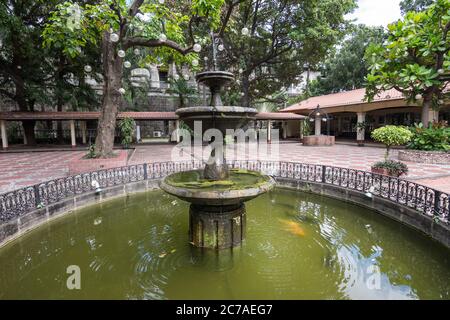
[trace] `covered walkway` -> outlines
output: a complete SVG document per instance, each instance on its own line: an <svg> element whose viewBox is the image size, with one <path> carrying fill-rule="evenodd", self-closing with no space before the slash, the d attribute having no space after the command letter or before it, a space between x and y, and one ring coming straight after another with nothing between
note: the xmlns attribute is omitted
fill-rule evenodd
<svg viewBox="0 0 450 320"><path fill-rule="evenodd" d="M8 149L9 145L7 130L7 121L14 121L19 122L24 120L43 121L64 121L69 123L71 145L74 149L77 145L76 127L81 131L81 141L83 145L87 144L89 131L87 125L87 121L92 120L98 120L101 112L0 112L0 130L3 150ZM304 116L292 113L258 113L256 117L255 128L257 127L257 122L262 127L261 123L264 123L268 131L267 139L271 141L271 129L275 123L280 125L283 139L294 136L299 133L299 129ZM167 125L169 133L178 128L180 124L177 115L173 112L119 112L117 119L131 118L137 121L164 121ZM136 140L140 142L141 138L140 127L136 126ZM23 144L27 146L26 136L23 134ZM91 133L90 136L95 136L95 133ZM95 132L95 129L90 130Z"/></svg>
<svg viewBox="0 0 450 320"><path fill-rule="evenodd" d="M306 116L312 114L315 116L315 110L319 106L322 111L328 115L328 119L324 121L316 117L313 130L317 136L324 133L347 139L353 139L362 144L369 136L368 133L377 128L386 125L403 125L410 126L421 121L421 106L417 104L411 103L404 99L402 93L394 89L387 90L374 97L372 102L365 101L365 88L309 98L282 110L280 112L294 113ZM430 121L445 120L450 121L450 101L446 100L439 111L430 110L429 115Z"/></svg>

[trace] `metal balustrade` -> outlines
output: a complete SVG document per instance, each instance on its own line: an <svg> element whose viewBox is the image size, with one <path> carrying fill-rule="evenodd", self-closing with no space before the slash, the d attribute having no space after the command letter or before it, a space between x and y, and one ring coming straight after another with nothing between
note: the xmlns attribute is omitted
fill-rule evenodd
<svg viewBox="0 0 450 320"><path fill-rule="evenodd" d="M365 193L370 192L373 196L382 198L415 210L419 213L432 217L436 223L449 224L449 209L450 195L446 193L403 179L381 175L359 170L332 166L290 162L277 162L265 161L238 160L229 162L229 167L259 171L277 178L285 178L307 182L324 184ZM133 165L111 169L100 170L52 180L6 193L0 195L0 223L8 222L32 211L60 201L70 197L88 192L95 191L92 181L97 180L102 188L116 186L139 181L160 179L172 173L183 171L203 168L204 164L200 161L187 161L183 162L162 162Z"/></svg>

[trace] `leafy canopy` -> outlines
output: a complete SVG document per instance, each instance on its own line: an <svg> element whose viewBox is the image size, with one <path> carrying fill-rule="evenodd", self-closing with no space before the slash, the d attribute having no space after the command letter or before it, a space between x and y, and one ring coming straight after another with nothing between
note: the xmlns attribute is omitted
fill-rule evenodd
<svg viewBox="0 0 450 320"><path fill-rule="evenodd" d="M402 14L405 14L410 11L414 11L419 12L417 11L422 11L435 2L435 0L402 0L400 3L400 7Z"/></svg>
<svg viewBox="0 0 450 320"><path fill-rule="evenodd" d="M366 58L370 65L370 72L367 78L366 97L370 102L378 92L394 88L403 93L409 101L419 100L422 96L432 102L432 107L438 107L442 104L443 90L450 80L442 75L450 73L450 58L449 54L450 46L449 32L450 28L450 0L437 0L435 4L425 11L421 12L408 12L402 21L389 25L389 38L383 45L371 45L366 52Z"/></svg>
<svg viewBox="0 0 450 320"><path fill-rule="evenodd" d="M56 10L52 13L43 35L44 39L44 45L49 47L53 46L62 48L65 54L71 57L79 55L86 46L99 45L102 34L106 31L113 31L119 35L119 46L125 50L131 47L140 46L153 48L152 54L147 54L141 63L161 63L164 59L172 61L191 61L198 56L192 52L192 47L188 47L189 42L201 42L200 38L193 34L193 26L198 26L200 21L204 21L209 28L215 28L219 25L221 8L225 0L166 1L162 4L155 0L134 0L129 7L127 0L105 0L98 3L80 5L74 1L70 0L57 6ZM167 37L167 41L159 41L162 34Z"/></svg>
<svg viewBox="0 0 450 320"><path fill-rule="evenodd" d="M339 49L334 54L330 55L320 67L321 76L316 80L310 83L308 95L313 96L322 95L360 88L364 87L366 75L368 74L367 63L364 58L365 51L370 44L380 44L386 39L383 27L370 27L363 25L357 25L349 30L346 38Z"/></svg>

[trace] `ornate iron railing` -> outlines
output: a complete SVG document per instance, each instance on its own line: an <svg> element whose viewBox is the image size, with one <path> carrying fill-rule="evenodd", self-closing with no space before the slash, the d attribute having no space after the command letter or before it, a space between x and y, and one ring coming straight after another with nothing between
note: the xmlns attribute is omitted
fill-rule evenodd
<svg viewBox="0 0 450 320"><path fill-rule="evenodd" d="M229 162L230 167L260 171L276 178L285 178L314 183L320 183L371 194L378 197L392 201L406 207L414 209L420 213L431 217L438 223L449 224L449 209L450 195L446 193L406 180L354 169L302 163L242 160ZM37 209L70 197L95 190L95 185L91 184L96 179L102 188L126 184L132 182L160 179L171 173L202 168L204 164L200 161L186 161L184 162L162 162L146 164L132 165L124 167L96 171L52 180L6 193L0 195L0 223L6 222Z"/></svg>

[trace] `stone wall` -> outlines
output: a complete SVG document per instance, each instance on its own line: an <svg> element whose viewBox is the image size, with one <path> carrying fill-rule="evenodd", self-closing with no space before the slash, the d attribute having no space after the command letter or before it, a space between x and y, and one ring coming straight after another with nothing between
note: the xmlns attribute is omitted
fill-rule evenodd
<svg viewBox="0 0 450 320"><path fill-rule="evenodd" d="M429 151L409 150L399 150L398 156L399 160L406 161L416 162L420 163L437 164L450 164L450 152Z"/></svg>

